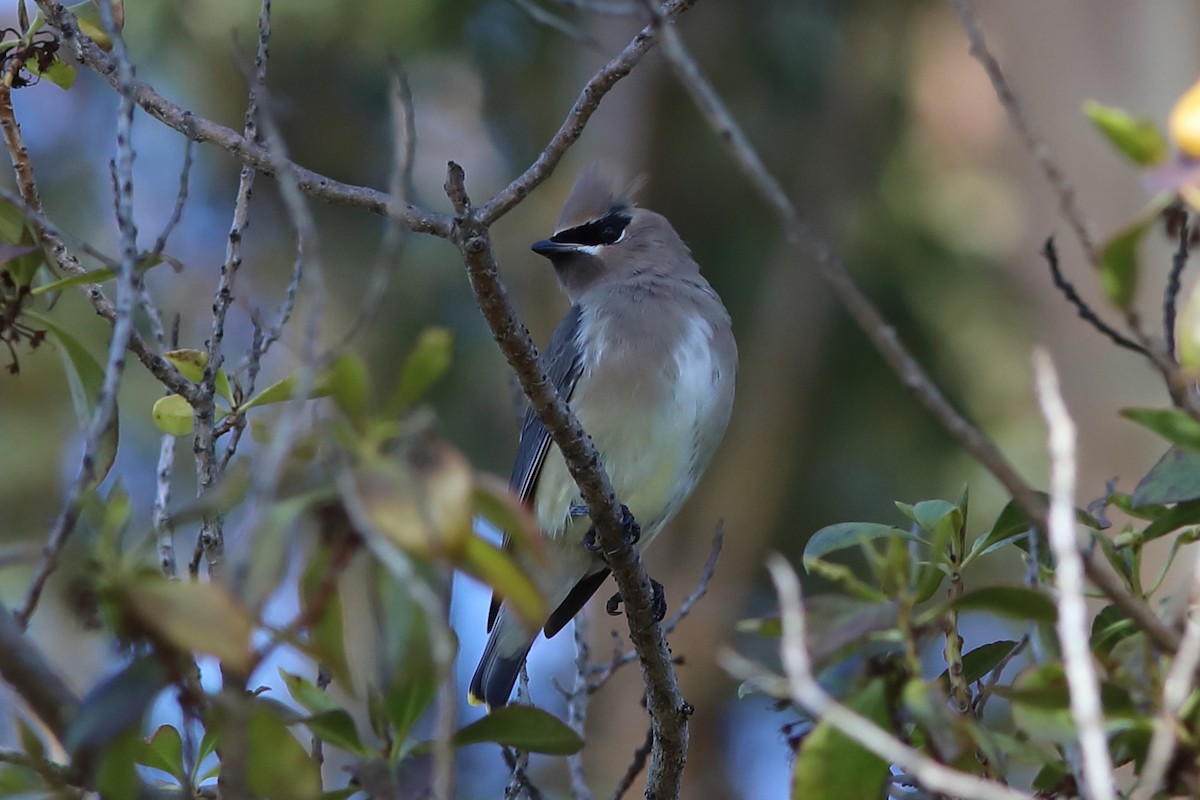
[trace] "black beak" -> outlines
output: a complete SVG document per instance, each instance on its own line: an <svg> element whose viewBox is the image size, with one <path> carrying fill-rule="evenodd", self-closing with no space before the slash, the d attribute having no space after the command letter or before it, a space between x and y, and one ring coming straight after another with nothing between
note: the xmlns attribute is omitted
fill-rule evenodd
<svg viewBox="0 0 1200 800"><path fill-rule="evenodd" d="M557 242L548 239L538 241L531 245L532 250L540 255L550 258L556 255L573 252L577 249L576 245L568 243Z"/></svg>

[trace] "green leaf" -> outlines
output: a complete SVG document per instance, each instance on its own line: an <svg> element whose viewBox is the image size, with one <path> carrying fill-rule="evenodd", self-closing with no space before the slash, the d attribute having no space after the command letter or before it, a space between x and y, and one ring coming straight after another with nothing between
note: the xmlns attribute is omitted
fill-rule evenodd
<svg viewBox="0 0 1200 800"><path fill-rule="evenodd" d="M101 283L116 278L116 270L111 267L101 267L34 287L30 291L30 295L37 296L59 292L65 289L81 285ZM163 255L156 257L145 256L134 266L138 271L145 270L164 263L170 263L178 271L182 271L182 265L176 259Z"/></svg>
<svg viewBox="0 0 1200 800"><path fill-rule="evenodd" d="M1092 651L1098 654L1107 654L1120 641L1138 632L1139 628L1135 622L1129 617L1127 612L1115 605L1110 605L1103 608L1092 621L1090 644Z"/></svg>
<svg viewBox="0 0 1200 800"><path fill-rule="evenodd" d="M892 526L877 523L849 522L827 526L814 533L805 546L803 557L806 570L810 570L809 561L822 558L830 553L858 546L868 541L884 538L898 537L917 541L921 541L920 537Z"/></svg>
<svg viewBox="0 0 1200 800"><path fill-rule="evenodd" d="M1013 652L1019 643L1011 640L1000 640L985 644L965 654L962 659L964 677L967 684L973 683L982 679L990 673ZM949 673L946 669L939 677L944 689L949 689Z"/></svg>
<svg viewBox="0 0 1200 800"><path fill-rule="evenodd" d="M312 682L298 675L287 671L280 667L277 672L283 680L290 695L293 699L312 714L321 714L329 711L340 710L340 706L328 693L317 686Z"/></svg>
<svg viewBox="0 0 1200 800"><path fill-rule="evenodd" d="M201 383L208 360L208 355L207 351L193 349L178 349L164 353L163 357L174 365L186 379L195 383ZM216 394L232 406L233 402L233 394L228 377L223 368L219 368L214 377L214 389Z"/></svg>
<svg viewBox="0 0 1200 800"><path fill-rule="evenodd" d="M1061 744L1074 742L1077 736L1069 710L1069 689L1061 663L1053 662L1031 667L1020 674L1012 686L997 685L994 692L1010 701L1014 719L1019 727L1041 739ZM1101 701L1104 712L1106 731L1110 733L1135 726L1141 721L1141 713L1127 691L1109 682L1103 682L1100 688Z"/></svg>
<svg viewBox="0 0 1200 800"><path fill-rule="evenodd" d="M183 762L183 745L179 731L171 725L161 725L145 743L137 759L138 763L170 774L182 784L186 775Z"/></svg>
<svg viewBox="0 0 1200 800"><path fill-rule="evenodd" d="M794 762L791 795L792 800L848 800L852 798L879 798L889 775L889 767L887 763L825 721L820 721L802 740ZM883 680L876 678L845 703L848 707L884 729L888 727L887 697Z"/></svg>
<svg viewBox="0 0 1200 800"><path fill-rule="evenodd" d="M23 209L5 200L0 199L0 244L6 245L0 272L7 272L16 288L21 288L30 286L38 270L44 263L43 254L25 220Z"/></svg>
<svg viewBox="0 0 1200 800"><path fill-rule="evenodd" d="M198 778L197 774L208 757L215 752L219 744L219 737L215 727L209 727L205 732L201 740L196 758L191 770L190 779L193 784L197 785L207 778ZM208 771L214 775L219 774L219 762L218 765Z"/></svg>
<svg viewBox="0 0 1200 800"><path fill-rule="evenodd" d="M935 620L948 611L969 612L975 611L988 612L1007 618L1045 623L1053 623L1058 615L1054 600L1042 592L1030 588L1015 586L989 586L967 592L919 615L919 624L927 624Z"/></svg>
<svg viewBox="0 0 1200 800"><path fill-rule="evenodd" d="M69 90L73 85L77 76L75 68L56 58L50 62L45 70L41 70L36 59L31 58L25 64L31 73L40 75L64 90Z"/></svg>
<svg viewBox="0 0 1200 800"><path fill-rule="evenodd" d="M35 761L46 760L46 750L43 742L35 730L21 717L14 717L14 723L18 730L22 749L29 758Z"/></svg>
<svg viewBox="0 0 1200 800"><path fill-rule="evenodd" d="M1120 415L1146 427L1176 445L1195 450L1200 449L1200 423L1184 412L1177 409L1138 409L1130 408L1120 410Z"/></svg>
<svg viewBox="0 0 1200 800"><path fill-rule="evenodd" d="M338 483L346 510L356 529L365 535L370 545L381 539L417 556L460 558L473 535L474 473L464 455L448 444L432 436L405 449L399 458L366 455L352 468L342 471Z"/></svg>
<svg viewBox="0 0 1200 800"><path fill-rule="evenodd" d="M353 361L357 358L348 353L336 358L329 368L321 372L314 377L311 389L307 396L309 400L332 395L339 387L348 395L342 400L354 403L353 396L356 389L351 385L341 385L353 383L353 379L345 377L354 373L354 365L346 365L347 361ZM257 406L286 402L294 398L299 388L299 375L292 375L277 382L242 404L240 409L244 411Z"/></svg>
<svg viewBox="0 0 1200 800"><path fill-rule="evenodd" d="M246 731L237 738L248 743L247 779L251 793L275 800L320 800L322 789L320 769L270 706L258 701L251 708Z"/></svg>
<svg viewBox="0 0 1200 800"><path fill-rule="evenodd" d="M1148 506L1177 503L1191 500L1200 499L1200 451L1172 446L1139 482L1133 493L1131 500L1134 508L1138 509Z"/></svg>
<svg viewBox="0 0 1200 800"><path fill-rule="evenodd" d="M336 359L330 366L327 375L330 392L337 406L358 431L364 431L368 420L369 375L365 363L356 354L348 353Z"/></svg>
<svg viewBox="0 0 1200 800"><path fill-rule="evenodd" d="M331 565L332 554L329 547L321 546L315 550L301 578L301 608L308 614L314 598L322 591L326 592L324 607L318 617L309 625L307 649L347 691L354 685L346 654L341 593L336 583L331 587L320 588Z"/></svg>
<svg viewBox="0 0 1200 800"><path fill-rule="evenodd" d="M398 416L408 409L435 383L445 374L452 362L453 350L453 334L449 329L440 327L429 327L422 332L403 366L399 382L387 404L385 414L390 417Z"/></svg>
<svg viewBox="0 0 1200 800"><path fill-rule="evenodd" d="M1150 117L1135 117L1122 109L1103 105L1093 101L1084 103L1084 111L1102 134L1124 155L1139 166L1152 166L1166 160L1169 151L1165 138Z"/></svg>
<svg viewBox="0 0 1200 800"><path fill-rule="evenodd" d="M254 624L245 610L223 585L191 582L174 582L156 576L136 578L120 588L123 612L136 621L138 627L186 652L198 651L216 656L227 666L238 672L245 672L254 664L254 656L250 646L250 637Z"/></svg>
<svg viewBox="0 0 1200 800"><path fill-rule="evenodd" d="M765 638L779 638L782 634L781 619L778 615L770 617L743 619L736 623L735 630L739 633L746 633Z"/></svg>
<svg viewBox="0 0 1200 800"><path fill-rule="evenodd" d="M1009 543L1013 542L1016 538L1026 536L1031 527L1028 518L1016 502L1010 500L1001 511L990 530L985 534L975 539L963 563L964 567L972 560L983 556Z"/></svg>
<svg viewBox="0 0 1200 800"><path fill-rule="evenodd" d="M467 545L458 565L464 572L491 587L526 621L535 625L541 624L546 614L545 603L535 583L508 553L476 535L470 535L467 540Z"/></svg>
<svg viewBox="0 0 1200 800"><path fill-rule="evenodd" d="M314 736L326 743L344 750L360 757L368 757L372 752L363 745L359 737L353 720L347 712L339 707L312 716L302 721Z"/></svg>
<svg viewBox="0 0 1200 800"><path fill-rule="evenodd" d="M38 322L57 342L68 381L73 405L81 428L85 431L89 429L104 384L104 370L84 346L70 333L45 316L26 310L23 315ZM99 484L109 472L116 458L119 438L119 416L115 408L108 428L100 435L94 456L94 474L89 489Z"/></svg>
<svg viewBox="0 0 1200 800"><path fill-rule="evenodd" d="M535 753L564 756L576 753L583 747L583 740L570 727L554 716L538 708L530 706L511 705L496 709L486 716L457 731L453 738L453 744L458 747L485 742L492 742Z"/></svg>
<svg viewBox="0 0 1200 800"><path fill-rule="evenodd" d="M136 768L136 760L144 745L138 730L131 728L104 742L95 783L99 795L104 798L129 798L137 796L138 778Z"/></svg>
<svg viewBox="0 0 1200 800"><path fill-rule="evenodd" d="M1200 498L1178 504L1163 513L1143 531L1142 536L1143 541L1148 542L1174 531L1181 527L1200 523Z"/></svg>
<svg viewBox="0 0 1200 800"><path fill-rule="evenodd" d="M811 574L816 575L838 585L848 594L854 598L871 602L886 603L889 599L888 595L877 586L869 584L857 577L849 567L817 558L806 559L805 568Z"/></svg>
<svg viewBox="0 0 1200 800"><path fill-rule="evenodd" d="M413 727L429 706L436 694L438 687L437 677L431 669L411 670L408 678L387 692L383 700L392 726L395 739L400 742L404 741Z"/></svg>
<svg viewBox="0 0 1200 800"><path fill-rule="evenodd" d="M517 550L530 552L535 559L545 560L545 539L530 508L516 497L509 488L508 483L493 475L485 473L477 473L473 499L475 514L490 522L507 535L509 543Z"/></svg>
<svg viewBox="0 0 1200 800"><path fill-rule="evenodd" d="M1139 220L1107 241L1103 246L1100 257L1100 284L1105 294L1112 303L1123 311L1128 311L1132 305L1137 286L1138 260L1137 251L1142 239L1157 218L1157 214Z"/></svg>
<svg viewBox="0 0 1200 800"><path fill-rule="evenodd" d="M183 436L190 435L194 429L194 410L188 401L180 395L170 394L159 398L155 403L152 409L152 417L157 427L165 433L174 436Z"/></svg>

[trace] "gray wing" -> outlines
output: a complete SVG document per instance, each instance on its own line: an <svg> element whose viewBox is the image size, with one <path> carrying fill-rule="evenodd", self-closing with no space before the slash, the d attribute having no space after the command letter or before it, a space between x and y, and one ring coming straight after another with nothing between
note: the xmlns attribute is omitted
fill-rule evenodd
<svg viewBox="0 0 1200 800"><path fill-rule="evenodd" d="M572 306L556 328L546 349L543 362L546 366L547 374L557 393L565 401L569 401L582 370L582 354L577 340L580 324L581 313L578 306ZM529 504L551 443L550 435L532 407L527 404L524 414L516 457L510 479L510 488L523 503ZM491 631L500 606L501 599L493 592L487 627ZM504 550L511 550L511 539L506 532L503 541Z"/></svg>

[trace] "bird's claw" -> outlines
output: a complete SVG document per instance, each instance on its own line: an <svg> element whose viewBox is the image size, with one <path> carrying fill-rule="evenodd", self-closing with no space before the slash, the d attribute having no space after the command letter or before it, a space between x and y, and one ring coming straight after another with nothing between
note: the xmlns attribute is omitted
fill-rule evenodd
<svg viewBox="0 0 1200 800"><path fill-rule="evenodd" d="M620 520L623 530L623 547L632 547L640 541L641 535L641 528L631 512L625 504L620 505ZM593 524L586 532L583 539L583 546L592 553L603 552L596 534L595 526Z"/></svg>
<svg viewBox="0 0 1200 800"><path fill-rule="evenodd" d="M652 593L651 610L654 623L661 622L665 617L667 606L664 587L661 583L651 578L650 580ZM605 604L606 612L611 616L617 616L620 612L620 606L623 601L622 595L618 592L612 595Z"/></svg>

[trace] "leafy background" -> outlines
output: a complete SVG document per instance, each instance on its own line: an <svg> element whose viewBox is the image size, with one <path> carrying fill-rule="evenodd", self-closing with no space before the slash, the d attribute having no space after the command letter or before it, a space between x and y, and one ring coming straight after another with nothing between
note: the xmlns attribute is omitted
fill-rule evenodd
<svg viewBox="0 0 1200 800"><path fill-rule="evenodd" d="M1043 433L1030 388L1029 349L1037 341L1050 347L1081 430L1081 502L1100 495L1114 476L1125 490L1158 459L1162 446L1115 414L1123 406L1161 405L1162 393L1139 358L1118 353L1077 320L1052 289L1037 253L1045 237L1063 228L1037 171L1015 139L948 8L934 2L718 2L710 0L683 17L681 31L800 207L830 233L841 255L940 382L1035 484L1044 484ZM732 312L742 354L738 403L726 442L697 495L647 558L676 604L695 582L717 518L725 519L726 547L708 596L672 639L685 694L696 706L687 781L711 798L780 796L787 781L786 740L765 699L740 700L710 654L734 641L733 624L775 604L760 565L769 548L798 560L808 534L829 523L858 519L902 521L890 501L955 496L969 483L975 524L995 518L1002 494L915 405L830 299L811 266L786 256L771 218L738 175L659 59L652 57L614 91L556 176L493 231L505 279L536 337L543 341L566 306L545 264L527 248L550 230L574 174L595 158L650 177L640 201L672 218ZM417 114L417 194L439 209L446 160L464 164L470 190L487 196L536 156L590 74L627 39L634 25L625 19L578 19L599 47L574 42L538 24L513 1L288 0L277 4L269 83L294 160L342 180L382 186L389 156L386 92L388 58L397 58L411 76ZM1049 140L1102 235L1134 217L1147 199L1136 171L1114 155L1079 110L1089 97L1161 119L1200 69L1190 33L1200 25L1200 9L1181 0L1138 6L1023 0L980 7L980 16L1037 129ZM451 373L432 395L441 431L481 468L506 475L517 423L507 372L471 299L456 251L443 242L412 236L375 322L354 341L381 386L390 385L419 330L434 323L454 330L457 351ZM80 447L60 366L47 348L21 360L20 376L0 376L0 597L11 603L22 596L30 560L53 517ZM231 0L130 2L125 35L141 74L166 95L204 115L238 128L246 95L239 65L253 44L255 5ZM115 251L107 162L113 155L115 94L88 73L70 93L45 85L15 94L49 214L77 237ZM187 269L148 277L165 313L181 316L181 346L201 346L236 182L236 166L222 154L200 146L186 215L167 248ZM326 328L332 339L357 316L382 232L382 221L361 212L315 206L331 293ZM637 677L631 668L606 688L590 713L587 760L598 789L617 780L642 729ZM270 189L259 189L238 302L242 310L274 307L292 263L285 218ZM141 519L148 518L158 437L150 420L155 384L134 365L121 395L122 447L116 468ZM118 658L73 618L69 565L33 623L39 640L82 690ZM146 236L157 232L172 204L183 146L179 137L142 116L135 127L138 218ZM464 680L482 645L484 597L464 581L454 597ZM478 747L461 752L462 796L493 797L503 768L493 749ZM570 643L563 637L534 655L534 696L555 708L548 675L568 676ZM1142 307L1152 319L1170 248L1161 236L1146 244ZM55 315L87 342L101 341L105 328L77 298L66 296ZM1097 308L1104 307L1072 241L1061 237L1063 266ZM184 444L176 477L179 493L194 485ZM295 350L267 365L267 380L288 373ZM251 333L243 315L229 331L235 353ZM592 630L601 653L609 644L603 615ZM17 736L4 720L0 741Z"/></svg>

